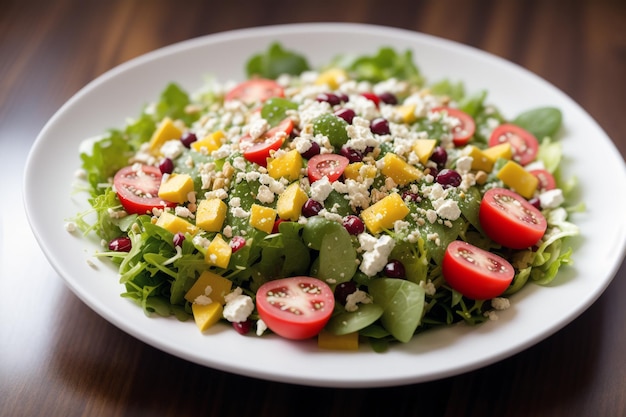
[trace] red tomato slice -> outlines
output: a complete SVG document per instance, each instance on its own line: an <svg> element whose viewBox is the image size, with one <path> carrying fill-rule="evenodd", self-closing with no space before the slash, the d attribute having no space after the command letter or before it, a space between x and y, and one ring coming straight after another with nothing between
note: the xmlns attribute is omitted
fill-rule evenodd
<svg viewBox="0 0 626 417"><path fill-rule="evenodd" d="M508 142L511 144L513 155L513 160L522 165L526 165L535 160L537 155L539 146L538 141L534 135L521 127L511 124L502 124L495 128L491 135L488 143L489 147Z"/></svg>
<svg viewBox="0 0 626 417"><path fill-rule="evenodd" d="M263 102L272 97L284 97L284 89L274 80L259 78L255 78L241 83L236 86L226 94L225 101L238 100L248 105L250 105Z"/></svg>
<svg viewBox="0 0 626 417"><path fill-rule="evenodd" d="M317 181L326 176L330 182L336 181L343 173L349 163L349 159L341 155L327 153L329 154L319 154L312 157L308 160L307 170L310 183Z"/></svg>
<svg viewBox="0 0 626 417"><path fill-rule="evenodd" d="M494 241L506 247L514 249L522 249L534 246L543 236L547 227L547 223L542 213L525 199L513 191L502 188L494 188L487 191L481 201L479 212L479 218L481 226L486 234Z"/></svg>
<svg viewBox="0 0 626 417"><path fill-rule="evenodd" d="M460 123L452 129L454 146L462 146L466 145L475 133L476 127L474 119L468 114L458 109L443 106L445 107L437 107L432 109L433 112L444 112L448 114L448 116L458 119Z"/></svg>
<svg viewBox="0 0 626 417"><path fill-rule="evenodd" d="M270 129L258 138L254 139L250 136L246 135L240 139L240 145L243 150L243 154L246 159L257 164L265 167L267 164L267 160L272 150L278 150L282 145L285 140L290 134L294 126L292 119L286 118L276 126Z"/></svg>
<svg viewBox="0 0 626 417"><path fill-rule="evenodd" d="M447 248L442 263L442 272L445 279L450 286L464 296L472 299L481 300L491 299L500 295L508 288L514 277L515 271L511 264L502 257L465 242L456 240L450 243Z"/></svg>
<svg viewBox="0 0 626 417"><path fill-rule="evenodd" d="M280 336L290 339L307 339L315 336L321 331L328 321L333 311L335 302L333 292L327 284L315 278L303 276L272 280L262 285L256 293L256 305L260 317L271 330Z"/></svg>
<svg viewBox="0 0 626 417"><path fill-rule="evenodd" d="M167 202L158 197L158 193L162 178L162 174L158 168L153 166L142 165L140 170L135 170L134 166L128 166L119 170L114 177L114 186L120 201L125 210L130 214L144 214L149 213L155 208L173 207L177 204L173 202Z"/></svg>
<svg viewBox="0 0 626 417"><path fill-rule="evenodd" d="M556 181L553 175L548 171L544 169L536 169L528 171L532 174L536 176L539 180L539 189L543 191L551 190L556 188Z"/></svg>

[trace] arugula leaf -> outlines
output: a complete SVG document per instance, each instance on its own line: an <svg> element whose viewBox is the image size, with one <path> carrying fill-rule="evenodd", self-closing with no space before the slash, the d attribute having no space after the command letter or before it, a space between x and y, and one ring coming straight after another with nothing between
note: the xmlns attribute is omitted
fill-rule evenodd
<svg viewBox="0 0 626 417"><path fill-rule="evenodd" d="M276 42L271 44L265 53L256 54L250 58L246 65L246 72L249 79L256 76L272 79L275 79L283 74L298 75L310 69L308 62L304 56L292 51L284 49L280 43Z"/></svg>

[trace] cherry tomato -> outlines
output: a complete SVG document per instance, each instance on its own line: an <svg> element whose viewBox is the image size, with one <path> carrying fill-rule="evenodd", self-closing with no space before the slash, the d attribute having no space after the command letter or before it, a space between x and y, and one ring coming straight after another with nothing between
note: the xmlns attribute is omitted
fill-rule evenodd
<svg viewBox="0 0 626 417"><path fill-rule="evenodd" d="M455 146L462 146L466 145L475 133L476 127L474 119L468 114L459 109L443 106L441 107L437 107L432 109L433 112L444 112L448 114L448 116L458 119L460 123L452 129L453 139Z"/></svg>
<svg viewBox="0 0 626 417"><path fill-rule="evenodd" d="M547 223L542 213L525 199L513 191L502 188L494 188L487 191L481 201L479 212L479 218L481 226L486 234L494 241L506 247L514 249L523 249L535 245L543 236L547 227Z"/></svg>
<svg viewBox="0 0 626 417"><path fill-rule="evenodd" d="M491 135L488 143L489 147L508 142L511 144L513 155L513 160L524 166L536 159L538 149L538 141L534 135L528 131L518 126L511 124L502 124L495 128Z"/></svg>
<svg viewBox="0 0 626 417"><path fill-rule="evenodd" d="M152 166L142 165L140 171L136 171L133 166L128 166L121 169L114 175L114 186L120 201L125 210L130 214L145 214L151 212L153 208L175 207L176 203L172 202L167 202L158 197L158 193L162 178L159 168Z"/></svg>
<svg viewBox="0 0 626 417"><path fill-rule="evenodd" d="M464 296L472 299L483 300L489 299L499 296L508 288L514 277L515 271L511 264L502 257L465 242L456 240L450 243L446 249L442 263L442 272L445 279L450 286Z"/></svg>
<svg viewBox="0 0 626 417"><path fill-rule="evenodd" d="M267 160L272 150L278 150L289 135L293 129L294 125L292 119L286 118L276 126L270 129L258 138L254 139L249 135L246 135L240 139L240 143L243 150L244 157L249 161L265 167L267 164Z"/></svg>
<svg viewBox="0 0 626 417"><path fill-rule="evenodd" d="M307 166L308 176L311 183L317 181L326 176L330 182L334 182L342 175L349 162L348 158L341 155L327 153L329 154L318 154L309 159Z"/></svg>
<svg viewBox="0 0 626 417"><path fill-rule="evenodd" d="M225 101L238 100L248 105L250 105L263 102L273 97L284 97L284 89L274 80L259 78L255 78L241 83L236 86L226 94Z"/></svg>
<svg viewBox="0 0 626 417"><path fill-rule="evenodd" d="M315 336L323 329L332 314L335 302L333 292L327 284L318 279L305 276L299 276L274 280L267 282L260 287L256 294L256 305L260 317L273 332L288 339L307 339Z"/></svg>
<svg viewBox="0 0 626 417"><path fill-rule="evenodd" d="M536 169L528 171L532 174L536 176L539 180L539 189L543 191L551 190L556 188L556 181L553 175L548 171L544 169Z"/></svg>

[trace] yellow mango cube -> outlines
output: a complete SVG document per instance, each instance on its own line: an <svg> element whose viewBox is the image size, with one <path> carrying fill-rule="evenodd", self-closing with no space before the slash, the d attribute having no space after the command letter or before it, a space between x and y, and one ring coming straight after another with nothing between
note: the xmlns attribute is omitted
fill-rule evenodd
<svg viewBox="0 0 626 417"><path fill-rule="evenodd" d="M167 117L162 120L153 134L149 142L149 152L156 156L161 155L160 150L164 143L170 140L179 139L182 135L183 131L178 127L177 127L172 119Z"/></svg>
<svg viewBox="0 0 626 417"><path fill-rule="evenodd" d="M499 144L482 150L482 153L489 158L495 163L499 158L511 160L513 153L511 144L508 142L504 142L506 143Z"/></svg>
<svg viewBox="0 0 626 417"><path fill-rule="evenodd" d="M395 222L404 218L411 211L398 193L392 193L361 212L361 217L369 231L374 234L380 233L384 229L392 229Z"/></svg>
<svg viewBox="0 0 626 417"><path fill-rule="evenodd" d="M468 145L463 151L464 154L472 158L472 164L471 168L474 170L481 170L487 172L491 172L494 165L494 161L489 157L484 154L482 150L472 145Z"/></svg>
<svg viewBox="0 0 626 417"><path fill-rule="evenodd" d="M277 213L273 208L269 207L262 206L254 203L251 207L249 221L250 225L259 230L263 231L267 233L271 233L276 219Z"/></svg>
<svg viewBox="0 0 626 417"><path fill-rule="evenodd" d="M227 206L225 202L218 198L214 198L206 200L201 200L197 207L196 216L196 226L208 232L217 232L221 231L227 212Z"/></svg>
<svg viewBox="0 0 626 417"><path fill-rule="evenodd" d="M210 153L220 148L222 144L222 140L225 136L224 131L219 130L208 135L202 139L194 142L190 145L196 151L200 152L202 148L206 148L207 152Z"/></svg>
<svg viewBox="0 0 626 417"><path fill-rule="evenodd" d="M281 178L285 178L290 181L294 181L298 179L303 165L303 160L301 154L295 149L288 152L280 153L277 157L269 159L267 165L268 174L273 178L277 180Z"/></svg>
<svg viewBox="0 0 626 417"><path fill-rule="evenodd" d="M186 300L193 303L198 297L206 295L208 297L214 302L216 302L222 305L225 304L224 297L231 291L232 283L230 280L210 271L204 271L184 296Z"/></svg>
<svg viewBox="0 0 626 417"><path fill-rule="evenodd" d="M209 265L213 265L225 269L228 267L232 253L232 249L228 243L224 240L220 234L217 234L213 239L209 245L205 254L205 260Z"/></svg>
<svg viewBox="0 0 626 417"><path fill-rule="evenodd" d="M397 155L393 153L387 153L381 160L380 170L382 174L393 179L395 183L402 186L422 178L423 174L419 169L405 161Z"/></svg>
<svg viewBox="0 0 626 417"><path fill-rule="evenodd" d="M217 302L213 302L209 304L192 304L192 311L195 322L199 330L203 332L215 324L221 319L223 312L223 306Z"/></svg>
<svg viewBox="0 0 626 417"><path fill-rule="evenodd" d="M404 105L397 106L395 110L400 117L403 123L409 124L414 122L417 120L417 116L415 115L415 111L416 105L412 104L408 104Z"/></svg>
<svg viewBox="0 0 626 417"><path fill-rule="evenodd" d="M298 220L301 214L302 207L308 199L307 195L300 186L299 182L296 181L289 185L279 197L277 203L277 210L278 216L282 219L295 221Z"/></svg>
<svg viewBox="0 0 626 417"><path fill-rule="evenodd" d="M413 145L412 149L419 159L419 160L422 165L426 165L434 150L438 141L434 139L417 139Z"/></svg>
<svg viewBox="0 0 626 417"><path fill-rule="evenodd" d="M330 89L334 90L338 88L340 84L348 79L348 75L344 69L338 68L332 68L320 73L316 80L314 84L321 85L327 85Z"/></svg>
<svg viewBox="0 0 626 417"><path fill-rule="evenodd" d="M524 169L521 165L513 161L508 161L500 170L496 175L503 183L522 196L528 199L533 196L538 186L539 182L537 177Z"/></svg>
<svg viewBox="0 0 626 417"><path fill-rule="evenodd" d="M359 337L358 332L349 333L344 335L336 335L328 331L322 330L318 335L318 347L322 349L337 350L358 350L359 346Z"/></svg>
<svg viewBox="0 0 626 417"><path fill-rule="evenodd" d="M192 235L196 234L198 230L196 226L186 220L175 215L169 212L163 212L157 220L155 224L175 234L180 233L184 234L188 233Z"/></svg>
<svg viewBox="0 0 626 417"><path fill-rule="evenodd" d="M172 174L167 177L167 179L161 183L158 193L159 197L164 200L181 204L187 202L189 193L194 191L194 185L193 180L189 174Z"/></svg>

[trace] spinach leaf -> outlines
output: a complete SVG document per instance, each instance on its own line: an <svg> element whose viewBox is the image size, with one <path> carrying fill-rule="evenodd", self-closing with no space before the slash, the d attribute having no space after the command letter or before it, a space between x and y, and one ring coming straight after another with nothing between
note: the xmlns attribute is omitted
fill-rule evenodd
<svg viewBox="0 0 626 417"><path fill-rule="evenodd" d="M304 56L288 50L284 49L280 43L275 42L271 44L266 52L252 56L246 64L246 72L249 79L254 76L258 76L271 79L275 79L282 74L298 75L310 69L308 62Z"/></svg>
<svg viewBox="0 0 626 417"><path fill-rule="evenodd" d="M512 123L521 127L529 131L541 142L546 137L553 137L558 131L561 126L562 120L562 114L559 109L552 107L542 107L523 112L516 117L512 122Z"/></svg>

